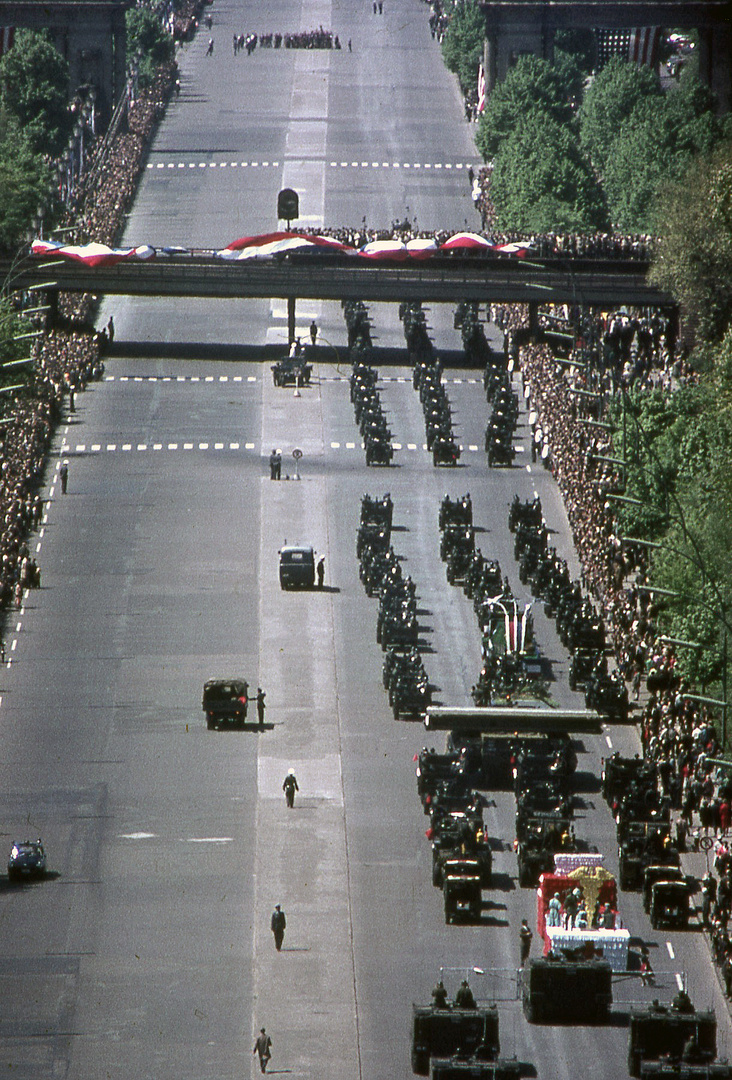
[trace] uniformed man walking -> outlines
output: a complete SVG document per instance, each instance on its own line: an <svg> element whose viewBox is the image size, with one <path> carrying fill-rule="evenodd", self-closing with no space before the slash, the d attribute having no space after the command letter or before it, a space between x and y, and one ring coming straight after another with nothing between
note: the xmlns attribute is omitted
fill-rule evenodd
<svg viewBox="0 0 732 1080"><path fill-rule="evenodd" d="M255 1042L253 1050L253 1054L258 1054L262 1073L266 1072L266 1066L271 1057L271 1051L272 1041L263 1026Z"/></svg>
<svg viewBox="0 0 732 1080"><path fill-rule="evenodd" d="M523 919L520 931L520 949L521 959L520 966L524 967L529 957L533 935L526 919Z"/></svg>
<svg viewBox="0 0 732 1080"><path fill-rule="evenodd" d="M262 688L258 687L256 699L258 722L260 726L264 726L265 714L265 699L266 695Z"/></svg>
<svg viewBox="0 0 732 1080"><path fill-rule="evenodd" d="M62 493L67 493L68 473L68 462L64 460L60 467L59 473Z"/></svg>
<svg viewBox="0 0 732 1080"><path fill-rule="evenodd" d="M281 909L281 905L277 904L271 918L271 929L274 936L275 945L277 952L281 951L286 927L286 919L285 914Z"/></svg>
<svg viewBox="0 0 732 1080"><path fill-rule="evenodd" d="M273 448L269 458L270 472L270 480L280 480L281 476L281 455L279 451Z"/></svg>
<svg viewBox="0 0 732 1080"><path fill-rule="evenodd" d="M282 786L285 793L286 803L289 808L293 808L294 804L295 794L299 789L295 774L293 769L289 769Z"/></svg>

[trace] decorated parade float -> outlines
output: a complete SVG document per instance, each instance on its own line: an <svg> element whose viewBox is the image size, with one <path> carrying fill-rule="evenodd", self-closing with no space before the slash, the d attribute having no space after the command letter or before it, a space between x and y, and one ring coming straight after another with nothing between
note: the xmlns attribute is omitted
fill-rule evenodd
<svg viewBox="0 0 732 1080"><path fill-rule="evenodd" d="M617 910L617 887L615 877L603 867L604 856L597 853L560 853L555 856L554 872L541 874L537 894L537 929L544 942L544 954L563 953L582 954L605 959L615 972L627 970L630 933L623 926Z"/></svg>

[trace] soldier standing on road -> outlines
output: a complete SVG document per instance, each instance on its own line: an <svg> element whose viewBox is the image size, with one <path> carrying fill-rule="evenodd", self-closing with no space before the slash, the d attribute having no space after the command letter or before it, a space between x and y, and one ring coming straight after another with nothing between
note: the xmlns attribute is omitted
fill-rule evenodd
<svg viewBox="0 0 732 1080"><path fill-rule="evenodd" d="M285 793L286 803L289 808L294 808L295 792L300 790L293 769L289 769L282 786Z"/></svg>
<svg viewBox="0 0 732 1080"><path fill-rule="evenodd" d="M317 564L316 570L317 574L317 582L318 588L323 588L324 578L324 557L321 557Z"/></svg>
<svg viewBox="0 0 732 1080"><path fill-rule="evenodd" d="M281 905L277 904L271 918L271 929L274 936L275 945L277 952L281 951L286 927L286 919L285 914L281 909Z"/></svg>
<svg viewBox="0 0 732 1080"><path fill-rule="evenodd" d="M269 458L270 472L270 480L280 480L281 476L281 455L278 450L273 448Z"/></svg>
<svg viewBox="0 0 732 1080"><path fill-rule="evenodd" d="M310 325L309 331L312 345L315 346L318 333L318 328L314 319Z"/></svg>
<svg viewBox="0 0 732 1080"><path fill-rule="evenodd" d="M533 935L526 919L523 919L520 931L520 948L521 958L520 967L524 966L529 957Z"/></svg>
<svg viewBox="0 0 732 1080"><path fill-rule="evenodd" d="M260 726L264 726L265 714L265 699L266 695L262 688L258 687L256 699L258 722Z"/></svg>
<svg viewBox="0 0 732 1080"><path fill-rule="evenodd" d="M68 461L63 461L60 467L59 473L62 493L67 493L68 473Z"/></svg>
<svg viewBox="0 0 732 1080"><path fill-rule="evenodd" d="M253 1050L253 1054L258 1054L262 1073L266 1072L266 1066L271 1057L271 1051L272 1041L263 1026L255 1042Z"/></svg>

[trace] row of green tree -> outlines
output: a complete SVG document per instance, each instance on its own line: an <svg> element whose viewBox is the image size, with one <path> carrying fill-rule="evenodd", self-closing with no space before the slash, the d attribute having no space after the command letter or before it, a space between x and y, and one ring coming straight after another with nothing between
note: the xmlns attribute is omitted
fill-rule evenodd
<svg viewBox="0 0 732 1080"><path fill-rule="evenodd" d="M678 84L664 91L656 71L615 58L593 76L593 39L586 32L565 31L556 35L553 62L525 54L491 92L479 120L475 143L484 159L493 163L490 193L499 230L527 232L618 230L624 232L656 232L659 225L658 196L664 185L679 179L697 155L711 152L732 130L728 122L716 117L712 95L699 80L691 61L683 70ZM442 44L446 66L456 73L465 92L475 85L486 31L478 0L457 0Z"/></svg>
<svg viewBox="0 0 732 1080"><path fill-rule="evenodd" d="M16 251L25 240L39 207L45 207L46 220L53 220L56 163L66 150L75 118L69 103L69 65L53 45L48 32L18 29L13 46L0 60L0 250ZM128 9L126 16L128 58L137 64L140 83L143 87L150 81L157 65L173 58L174 50L173 37L165 31L152 5Z"/></svg>

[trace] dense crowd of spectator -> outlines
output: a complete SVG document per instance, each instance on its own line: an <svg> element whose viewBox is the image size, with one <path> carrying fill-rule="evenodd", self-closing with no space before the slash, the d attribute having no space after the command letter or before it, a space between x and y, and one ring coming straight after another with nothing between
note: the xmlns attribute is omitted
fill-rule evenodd
<svg viewBox="0 0 732 1080"><path fill-rule="evenodd" d="M714 839L712 866L702 882L702 916L728 995L732 998L732 935L729 924L732 902L732 856L728 836L732 827L732 776L712 763L723 751L705 703L693 699L673 647L659 636L653 593L647 587L645 549L628 550L616 534L611 495L622 490L621 477L614 472L614 464L598 458L614 456L610 436L594 424L585 424L597 400L579 394L587 377L580 369L559 363L547 344L529 344L520 349L520 365L525 387L529 387L529 403L549 450L545 460L560 485L581 567L583 584L601 608L611 638L617 668L634 689L636 702L645 681L640 727L644 757L656 763L660 790L668 799L675 816L674 840L683 851L690 842L696 848L704 835ZM662 312L626 311L595 316L602 362L597 366L601 379L611 372L612 380L602 385L609 396L617 382L647 388L663 385L669 393L694 374L674 354L670 322ZM494 313L506 328L526 329L528 311L506 308Z"/></svg>

